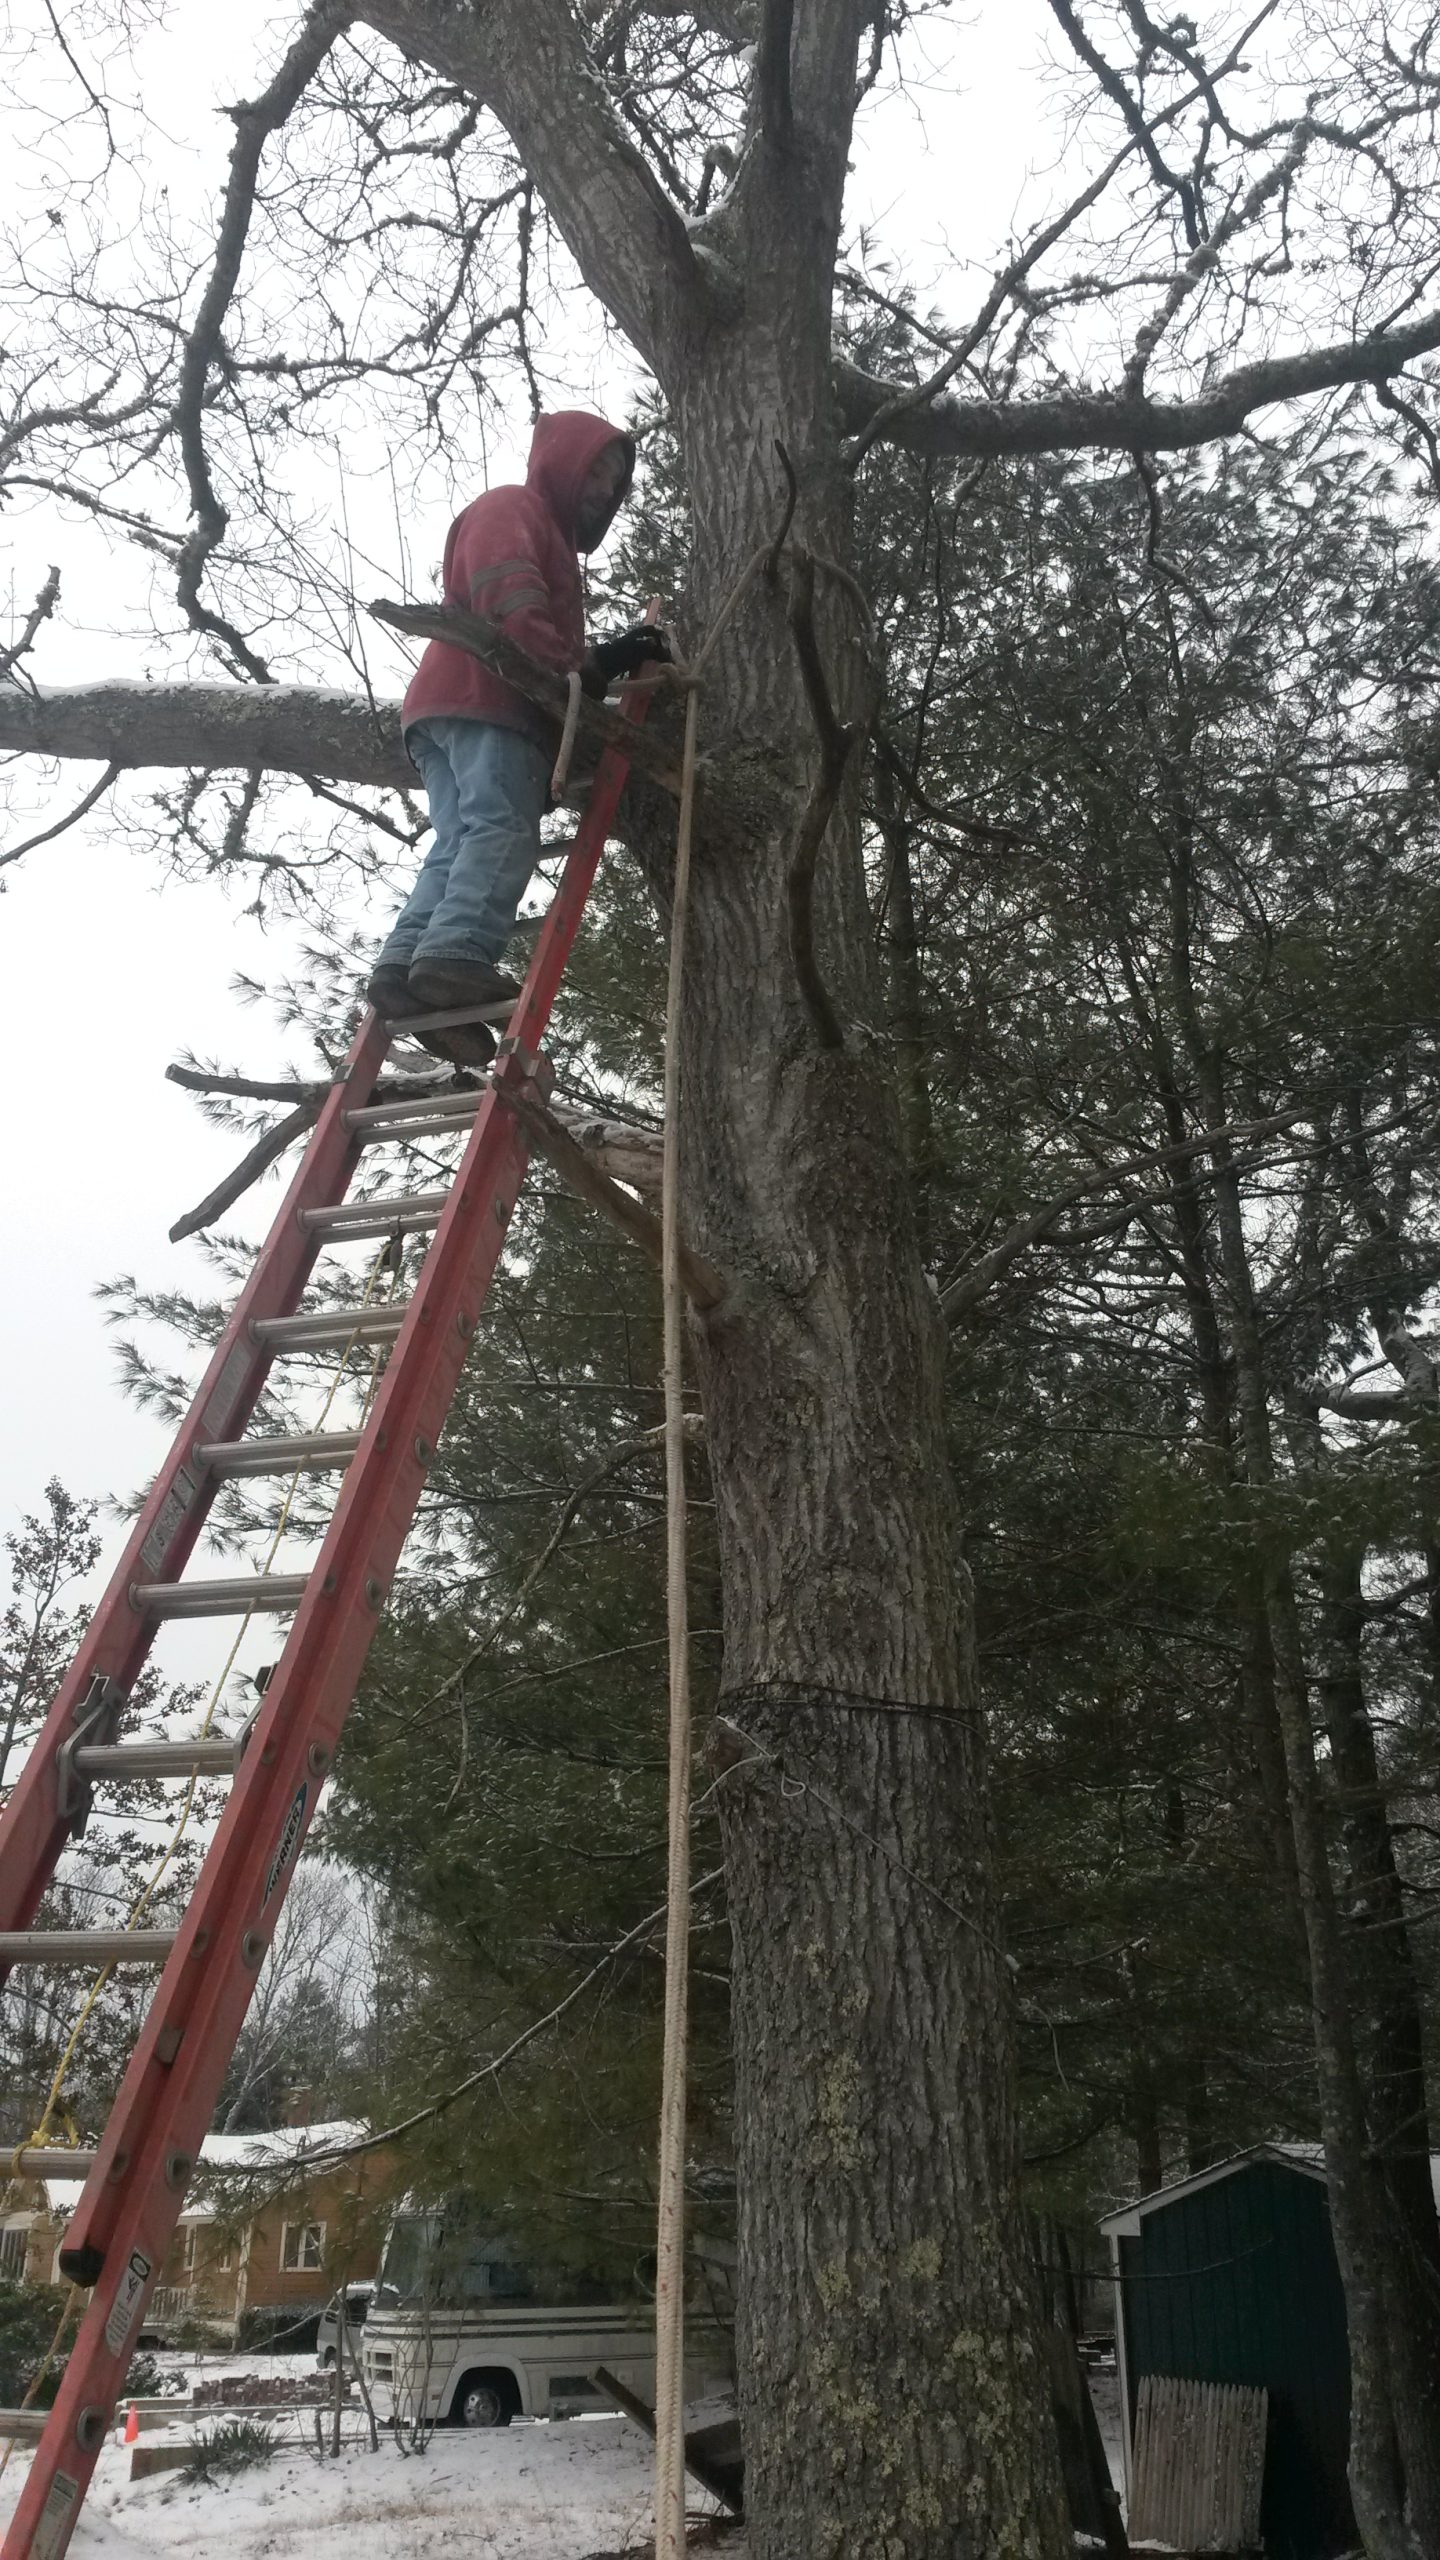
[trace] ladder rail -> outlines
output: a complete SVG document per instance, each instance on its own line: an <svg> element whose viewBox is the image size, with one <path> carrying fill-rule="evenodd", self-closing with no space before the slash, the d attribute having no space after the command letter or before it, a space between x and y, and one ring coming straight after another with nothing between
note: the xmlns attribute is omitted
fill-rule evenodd
<svg viewBox="0 0 1440 2560"><path fill-rule="evenodd" d="M178 1581L202 1530L220 1479L195 1465L195 1444L239 1437L259 1398L273 1353L271 1344L250 1334L252 1321L288 1317L297 1307L325 1238L306 1229L301 1213L341 1200L362 1152L344 1117L352 1094L374 1084L389 1044L386 1027L368 1015L340 1077L329 1091L290 1187L92 1619L0 1818L0 1932L22 1929L32 1921L70 1834L71 1817L61 1813L60 1753L97 1678L110 1678L127 1697L154 1641L158 1621L133 1606L132 1584Z"/></svg>
<svg viewBox="0 0 1440 2560"><path fill-rule="evenodd" d="M502 1095L531 1088L544 1068L538 1049L628 772L624 755L612 748L604 757L416 1288L227 1803L153 1997L61 2250L62 2270L94 2289L2 2550L0 2560L59 2560L67 2547L272 1932L334 1753L500 1253L530 1155L523 1126ZM390 1029L367 1013L261 1261L279 1249L290 1309L256 1304L256 1268L114 1579L127 1611L130 1580L179 1572L209 1504L191 1500L163 1545L137 1561L163 1510L162 1486L202 1439L234 1438L254 1402L271 1352L248 1331L252 1316L292 1310L321 1241L300 1224L301 1176L314 1157L332 1188L352 1173L363 1140L344 1126L347 1090L369 1093L388 1044ZM238 1370L220 1410L222 1360L243 1343L256 1376L247 1406ZM52 1712L52 1761L85 1688L71 1679Z"/></svg>

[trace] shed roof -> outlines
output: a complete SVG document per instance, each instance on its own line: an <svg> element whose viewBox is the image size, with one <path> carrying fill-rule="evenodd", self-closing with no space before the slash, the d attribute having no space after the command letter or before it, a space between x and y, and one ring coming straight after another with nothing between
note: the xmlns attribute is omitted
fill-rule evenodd
<svg viewBox="0 0 1440 2560"><path fill-rule="evenodd" d="M1322 2183L1326 2182L1323 2148L1319 2143L1292 2141L1266 2141L1254 2145L1185 2178L1174 2180L1100 2218L1099 2229L1109 2237L1133 2237L1147 2216L1228 2177L1257 2162L1269 2160ZM1431 2174L1437 2202L1440 2206L1440 2153L1431 2153Z"/></svg>

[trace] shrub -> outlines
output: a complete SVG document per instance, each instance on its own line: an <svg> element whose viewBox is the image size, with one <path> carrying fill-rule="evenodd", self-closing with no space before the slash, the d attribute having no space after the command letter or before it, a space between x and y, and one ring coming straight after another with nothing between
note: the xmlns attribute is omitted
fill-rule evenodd
<svg viewBox="0 0 1440 2560"><path fill-rule="evenodd" d="M194 2483L210 2483L271 2461L278 2447L269 2425L249 2418L230 2418L197 2433L182 2476Z"/></svg>
<svg viewBox="0 0 1440 2560"><path fill-rule="evenodd" d="M62 2291L0 2279L0 2404L11 2407L20 2405L41 2367L65 2305L66 2297ZM47 2406L52 2402L67 2359L63 2348L54 2358L37 2393L34 2405Z"/></svg>

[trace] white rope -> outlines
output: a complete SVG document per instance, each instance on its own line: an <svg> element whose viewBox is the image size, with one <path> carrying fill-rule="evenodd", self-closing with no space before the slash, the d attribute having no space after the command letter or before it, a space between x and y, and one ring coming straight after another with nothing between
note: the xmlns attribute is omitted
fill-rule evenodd
<svg viewBox="0 0 1440 2560"><path fill-rule="evenodd" d="M583 688L578 670L571 670L567 676L568 698L560 745L552 772L550 795L552 802L559 803L565 796L577 730Z"/></svg>
<svg viewBox="0 0 1440 2560"><path fill-rule="evenodd" d="M685 2549L684 2364L686 2072L690 1875L691 1720L689 1686L683 1385L684 1316L679 1253L679 1165L681 1017L699 695L692 687L687 696L666 1009L662 1218L662 1266L670 1716L667 1910L663 2060L658 2183L656 2425L656 2560L682 2560Z"/></svg>

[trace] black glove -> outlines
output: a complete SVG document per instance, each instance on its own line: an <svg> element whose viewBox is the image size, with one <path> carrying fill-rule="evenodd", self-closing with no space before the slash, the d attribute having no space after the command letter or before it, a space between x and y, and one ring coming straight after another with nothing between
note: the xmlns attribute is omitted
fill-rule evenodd
<svg viewBox="0 0 1440 2560"><path fill-rule="evenodd" d="M582 689L591 698L602 698L610 685L617 677L634 675L646 663L670 663L671 652L663 631L655 624L643 624L596 643L588 653L579 670Z"/></svg>

